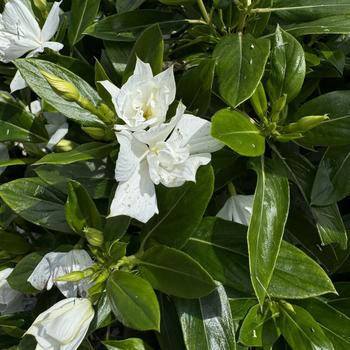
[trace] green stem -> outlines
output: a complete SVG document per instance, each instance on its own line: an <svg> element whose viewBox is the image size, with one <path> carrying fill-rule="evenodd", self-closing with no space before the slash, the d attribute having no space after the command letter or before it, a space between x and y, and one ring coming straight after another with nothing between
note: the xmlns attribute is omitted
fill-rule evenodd
<svg viewBox="0 0 350 350"><path fill-rule="evenodd" d="M197 0L197 3L201 12L202 16L208 25L210 22L210 18L207 11L205 6L202 0Z"/></svg>

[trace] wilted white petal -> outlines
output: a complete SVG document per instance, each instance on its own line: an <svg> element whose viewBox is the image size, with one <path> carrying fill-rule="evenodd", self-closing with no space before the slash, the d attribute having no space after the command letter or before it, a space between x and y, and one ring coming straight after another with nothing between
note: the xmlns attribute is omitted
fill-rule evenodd
<svg viewBox="0 0 350 350"><path fill-rule="evenodd" d="M109 217L123 215L129 216L138 220L144 223L148 221L154 214L158 213L157 203L154 185L149 176L148 165L146 161L142 161L137 169L127 181L119 183L112 202Z"/></svg>
<svg viewBox="0 0 350 350"><path fill-rule="evenodd" d="M66 117L59 113L51 113L45 112L44 115L48 123L45 127L47 131L50 138L46 146L48 149L52 149L57 143L63 139L68 132L69 125L68 124Z"/></svg>
<svg viewBox="0 0 350 350"><path fill-rule="evenodd" d="M166 105L170 105L175 99L176 93L176 85L173 71L173 67L172 66L155 76L154 80L162 91L162 95L161 95L163 100Z"/></svg>
<svg viewBox="0 0 350 350"><path fill-rule="evenodd" d="M233 195L227 200L222 209L218 212L216 216L224 219L242 224L248 226L251 218L253 204L254 196L252 195Z"/></svg>
<svg viewBox="0 0 350 350"><path fill-rule="evenodd" d="M11 93L12 93L18 90L24 89L27 85L27 84L20 73L19 70L17 70L10 84L10 89Z"/></svg>
<svg viewBox="0 0 350 350"><path fill-rule="evenodd" d="M198 153L211 153L221 149L224 145L213 138L210 133L211 126L210 122L201 118L186 114L180 119L180 120L171 136L170 135L169 141L176 142L182 145L190 145L190 150L191 154Z"/></svg>
<svg viewBox="0 0 350 350"><path fill-rule="evenodd" d="M115 173L115 177L117 181L127 181L133 174L137 170L142 159L148 151L147 146L138 141L130 132L124 130L117 133L116 134L120 147L118 157L116 164Z"/></svg>
<svg viewBox="0 0 350 350"><path fill-rule="evenodd" d="M91 322L94 316L94 311L90 301L87 299L73 298L69 298L60 301L47 310L40 314L33 323L26 333L32 335L36 338L38 345L36 349L57 350L76 350L84 338Z"/></svg>
<svg viewBox="0 0 350 350"><path fill-rule="evenodd" d="M46 42L50 40L54 35L56 32L58 28L60 19L59 18L60 9L59 7L62 1L58 2L54 2L48 15L45 22L41 32L41 36L42 42Z"/></svg>

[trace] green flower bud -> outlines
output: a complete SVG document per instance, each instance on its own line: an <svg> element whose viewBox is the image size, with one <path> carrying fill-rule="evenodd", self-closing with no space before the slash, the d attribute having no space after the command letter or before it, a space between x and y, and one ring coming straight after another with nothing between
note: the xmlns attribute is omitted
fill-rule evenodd
<svg viewBox="0 0 350 350"><path fill-rule="evenodd" d="M283 128L283 132L286 133L305 132L320 125L324 121L329 119L330 118L326 115L321 115L323 116L307 116L300 119L296 122L292 123L288 125Z"/></svg>
<svg viewBox="0 0 350 350"><path fill-rule="evenodd" d="M60 78L59 77L47 72L43 71L41 71L41 73L45 78L54 91L63 98L68 101L73 102L78 102L80 99L80 94L78 90L72 83Z"/></svg>
<svg viewBox="0 0 350 350"><path fill-rule="evenodd" d="M264 88L261 82L260 82L252 97L250 99L251 104L257 115L262 119L264 119L267 112L268 107L267 104L267 100Z"/></svg>
<svg viewBox="0 0 350 350"><path fill-rule="evenodd" d="M85 227L83 231L84 231L86 239L88 240L89 244L93 246L98 247L102 246L102 245L104 241L103 233L101 231L94 228L89 227Z"/></svg>
<svg viewBox="0 0 350 350"><path fill-rule="evenodd" d="M80 280L85 278L87 276L85 276L83 271L76 271L69 273L55 279L55 281L62 282L75 282L80 281Z"/></svg>

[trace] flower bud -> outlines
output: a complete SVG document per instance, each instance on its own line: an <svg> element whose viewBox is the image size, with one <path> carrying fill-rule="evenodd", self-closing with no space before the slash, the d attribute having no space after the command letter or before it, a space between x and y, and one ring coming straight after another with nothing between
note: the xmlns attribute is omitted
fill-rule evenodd
<svg viewBox="0 0 350 350"><path fill-rule="evenodd" d="M82 271L76 271L69 273L55 279L55 282L76 282L82 280L84 277L85 279L84 272Z"/></svg>
<svg viewBox="0 0 350 350"><path fill-rule="evenodd" d="M41 71L41 73L45 78L54 91L63 98L68 101L73 102L78 102L80 98L80 94L78 90L72 83L60 78L57 76L47 72L43 71Z"/></svg>
<svg viewBox="0 0 350 350"><path fill-rule="evenodd" d="M285 127L284 127L283 131L287 133L304 132L305 132L312 129L312 128L316 127L326 120L330 118L326 115L322 115L320 116L307 116L300 119L296 122L290 124Z"/></svg>
<svg viewBox="0 0 350 350"><path fill-rule="evenodd" d="M93 246L98 247L102 246L102 245L104 241L103 233L101 231L94 228L89 227L85 227L83 231L84 231L86 239L88 240L89 244Z"/></svg>
<svg viewBox="0 0 350 350"><path fill-rule="evenodd" d="M257 88L251 98L250 101L256 113L260 118L264 119L265 116L268 108L267 105L267 100L264 88L261 82L260 82Z"/></svg>

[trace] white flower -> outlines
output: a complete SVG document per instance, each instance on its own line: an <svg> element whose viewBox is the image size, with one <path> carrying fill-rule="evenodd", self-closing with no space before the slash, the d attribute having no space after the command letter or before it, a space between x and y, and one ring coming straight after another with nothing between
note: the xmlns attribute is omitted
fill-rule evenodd
<svg viewBox="0 0 350 350"><path fill-rule="evenodd" d="M21 0L9 0L6 4L3 12L0 16L0 61L7 63L12 61L28 53L27 57L33 57L44 51L45 48L49 48L55 51L58 51L63 48L63 44L49 41L57 31L59 23L59 8L60 2L55 2L52 7L42 29L41 30L33 14ZM25 87L25 83L19 72L17 72L10 86L12 92Z"/></svg>
<svg viewBox="0 0 350 350"><path fill-rule="evenodd" d="M118 117L124 121L126 125L116 125L116 129L120 130L125 129L134 131L161 124L165 121L169 105L174 101L176 92L176 86L172 67L153 77L151 66L137 58L135 69L133 74L120 89L108 81L104 81L100 82L110 94Z"/></svg>
<svg viewBox="0 0 350 350"><path fill-rule="evenodd" d="M36 350L73 350L77 349L83 340L88 330L90 324L94 316L94 310L91 303L88 299L80 298L69 298L60 301L47 310L40 314L35 320L26 333L32 335L36 338L37 342Z"/></svg>
<svg viewBox="0 0 350 350"><path fill-rule="evenodd" d="M216 216L226 220L236 222L248 226L251 218L253 203L254 199L254 195L233 195L228 199L222 208L217 214Z"/></svg>
<svg viewBox="0 0 350 350"><path fill-rule="evenodd" d="M168 187L177 187L182 185L187 181L195 181L196 173L199 166L207 164L211 161L211 153L224 147L210 136L210 129L211 123L203 119L184 113L185 108L180 102L175 116L167 123L134 133L123 130L117 133L117 138L120 145L120 149L116 165L115 179L119 182L110 210L110 216L125 215L135 218L142 222L147 222L154 214L158 213L157 201L155 191L155 184L162 184Z"/></svg>
<svg viewBox="0 0 350 350"><path fill-rule="evenodd" d="M73 250L67 253L61 253L51 252L45 255L28 278L28 282L32 284L33 287L39 290L45 289L50 290L55 284L65 297L74 297L78 295L85 296L87 295L87 291L90 286L86 279L81 280L77 282L70 282L56 281L57 278L69 273L76 271L81 271L93 265L93 262L88 253L84 250Z"/></svg>
<svg viewBox="0 0 350 350"><path fill-rule="evenodd" d="M0 271L0 314L4 314L7 315L26 310L29 306L27 300L23 294L11 288L7 281L7 277L13 272L13 268L6 268Z"/></svg>

